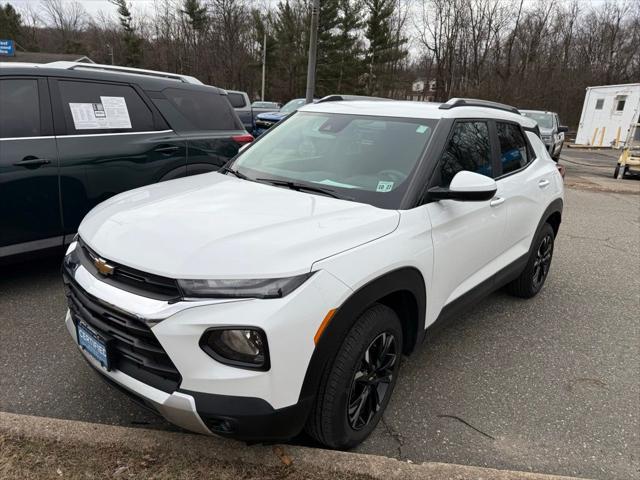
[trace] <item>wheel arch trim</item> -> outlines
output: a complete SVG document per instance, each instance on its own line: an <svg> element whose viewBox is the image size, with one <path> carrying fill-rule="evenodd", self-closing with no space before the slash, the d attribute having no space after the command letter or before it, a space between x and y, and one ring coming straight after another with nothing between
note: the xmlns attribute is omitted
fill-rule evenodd
<svg viewBox="0 0 640 480"><path fill-rule="evenodd" d="M403 351L409 355L424 337L424 333L426 309L426 286L423 276L416 267L402 267L385 273L370 281L355 291L338 307L329 324L322 334L311 357L299 396L300 400L315 396L326 364L334 356L348 332L361 314L371 305L378 302L388 305L391 301L400 302L396 307L407 301L412 297L415 304L413 312L410 306L405 305L408 315L414 314L416 318L408 323L400 314L404 334L408 336L405 347Z"/></svg>

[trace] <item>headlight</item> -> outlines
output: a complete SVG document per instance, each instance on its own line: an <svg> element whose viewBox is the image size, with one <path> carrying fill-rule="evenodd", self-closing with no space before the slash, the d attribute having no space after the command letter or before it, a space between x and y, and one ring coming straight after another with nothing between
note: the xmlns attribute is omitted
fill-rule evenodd
<svg viewBox="0 0 640 480"><path fill-rule="evenodd" d="M238 328L218 327L206 331L200 341L201 348L210 356L221 363L237 367L263 370L270 369L266 335L262 330L250 327Z"/></svg>
<svg viewBox="0 0 640 480"><path fill-rule="evenodd" d="M305 282L314 272L292 277L267 279L237 279L221 280L217 279L199 280L178 280L178 283L185 297L228 298L259 298L263 299L284 297L293 291Z"/></svg>
<svg viewBox="0 0 640 480"><path fill-rule="evenodd" d="M78 241L78 236L76 235L70 244L67 250L63 259L63 267L71 274L75 273L80 264L80 261L77 254Z"/></svg>

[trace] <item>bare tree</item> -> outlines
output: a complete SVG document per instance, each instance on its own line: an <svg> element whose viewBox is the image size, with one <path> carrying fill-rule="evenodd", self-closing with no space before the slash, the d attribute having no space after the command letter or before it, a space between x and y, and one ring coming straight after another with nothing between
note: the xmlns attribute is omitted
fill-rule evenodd
<svg viewBox="0 0 640 480"><path fill-rule="evenodd" d="M74 53L78 51L81 47L78 43L78 34L86 25L88 18L86 11L82 5L77 1L66 2L63 0L41 0L40 6L44 15L44 21L59 32L62 48L65 52Z"/></svg>

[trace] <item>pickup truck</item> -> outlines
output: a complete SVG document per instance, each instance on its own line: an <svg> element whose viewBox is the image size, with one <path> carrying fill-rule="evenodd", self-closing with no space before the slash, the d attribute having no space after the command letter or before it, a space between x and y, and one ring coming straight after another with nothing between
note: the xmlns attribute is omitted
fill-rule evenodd
<svg viewBox="0 0 640 480"><path fill-rule="evenodd" d="M255 128L252 134L256 137L263 133L272 126L295 111L306 103L304 98L300 98L298 99L294 99L285 104L279 111L272 111L260 114L255 117Z"/></svg>
<svg viewBox="0 0 640 480"><path fill-rule="evenodd" d="M239 91L227 90L228 99L244 126L248 132L253 132L255 128L255 124L256 116L262 113L277 111L280 109L280 104L274 102L258 101L251 103L247 92Z"/></svg>

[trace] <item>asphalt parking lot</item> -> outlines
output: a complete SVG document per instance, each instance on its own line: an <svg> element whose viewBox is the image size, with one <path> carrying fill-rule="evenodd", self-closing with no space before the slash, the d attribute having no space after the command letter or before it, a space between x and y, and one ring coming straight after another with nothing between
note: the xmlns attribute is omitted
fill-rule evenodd
<svg viewBox="0 0 640 480"><path fill-rule="evenodd" d="M429 333L427 341L403 366L396 391L382 423L358 451L390 456L413 462L434 461L597 478L616 479L640 478L640 329L637 316L640 304L640 195L571 187L567 190L565 211L550 276L541 294L530 301L516 300L499 291L483 301L471 312ZM0 269L0 411L123 425L168 429L174 428L136 405L101 382L80 357L63 324L65 305L59 271L59 259L46 259ZM568 180L579 177L595 182L613 173L612 157L584 156L584 152L565 152ZM634 191L640 182L630 179L623 189Z"/></svg>

